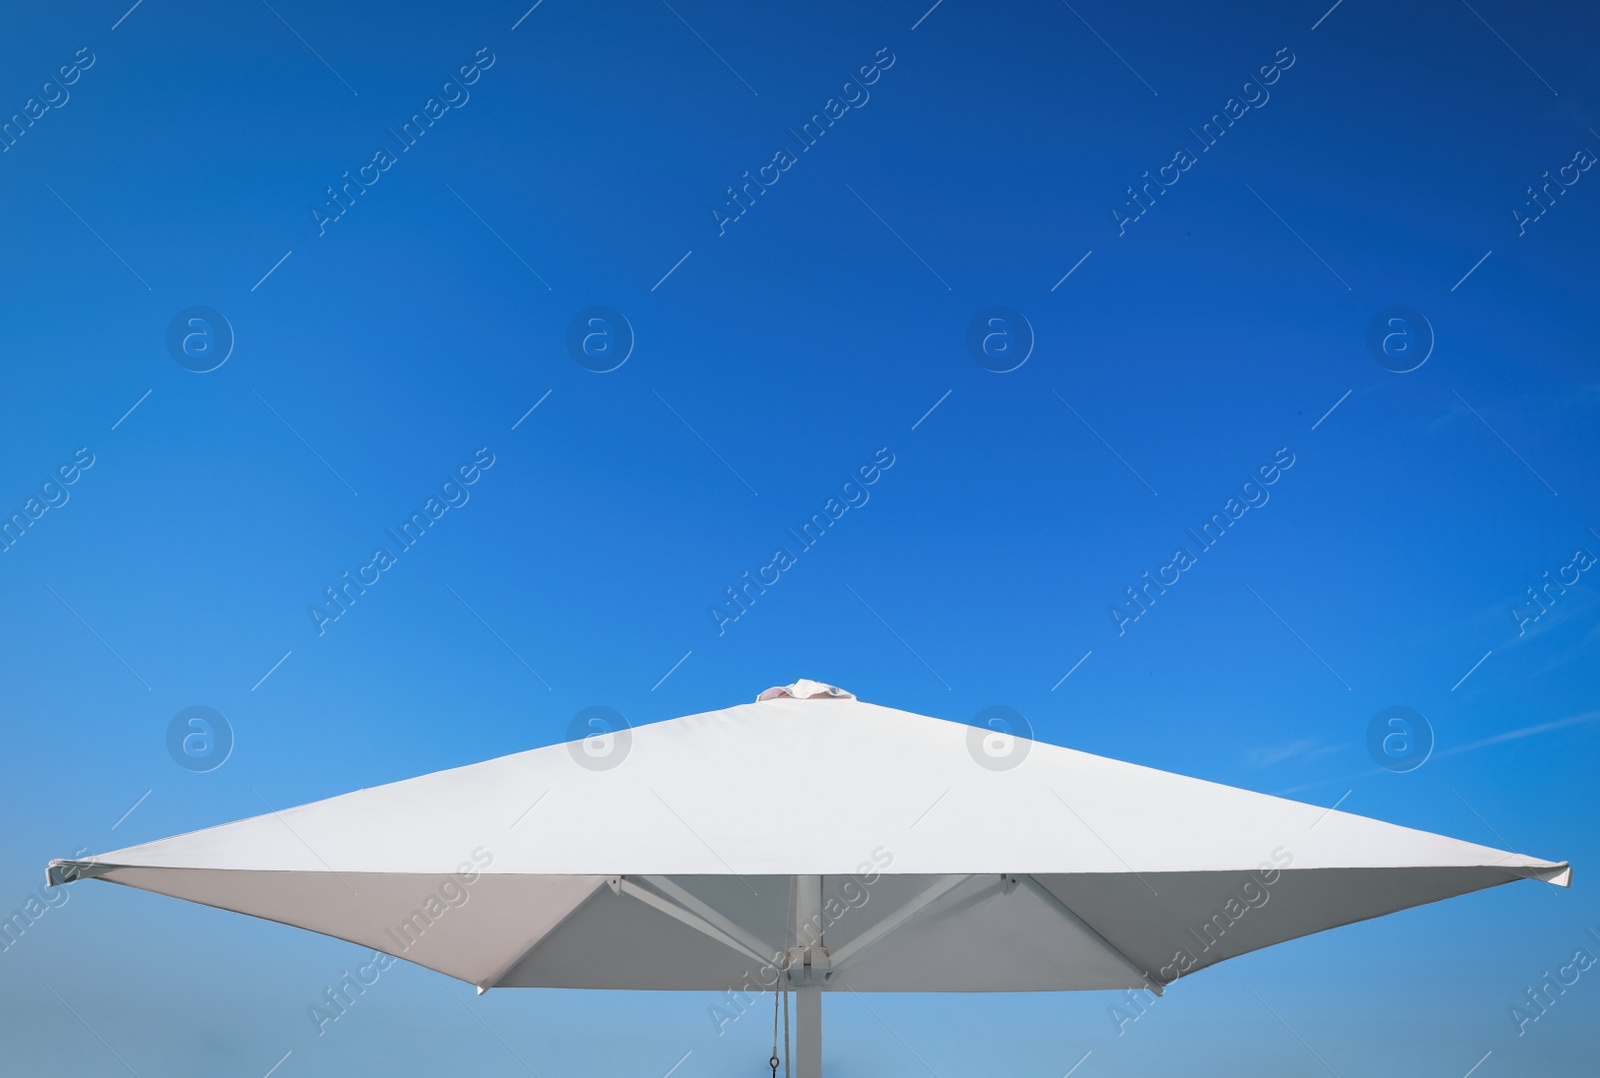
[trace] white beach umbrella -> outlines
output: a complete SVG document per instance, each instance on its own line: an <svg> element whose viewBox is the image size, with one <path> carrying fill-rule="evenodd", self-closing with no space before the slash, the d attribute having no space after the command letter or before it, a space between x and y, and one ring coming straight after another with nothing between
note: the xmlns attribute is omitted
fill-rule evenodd
<svg viewBox="0 0 1600 1078"><path fill-rule="evenodd" d="M460 767L85 859L51 862L50 884L93 877L309 929L388 953L478 986L734 991L797 990L798 1074L820 1075L820 992L962 992L1161 988L1181 976L1264 946L1526 877L1568 886L1568 866L1330 810L861 702L842 690L804 681L762 693L757 702Z"/></svg>

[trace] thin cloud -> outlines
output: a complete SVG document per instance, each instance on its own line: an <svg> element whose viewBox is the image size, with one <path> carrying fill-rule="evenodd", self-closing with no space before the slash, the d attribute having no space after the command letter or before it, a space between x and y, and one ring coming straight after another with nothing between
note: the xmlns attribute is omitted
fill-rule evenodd
<svg viewBox="0 0 1600 1078"><path fill-rule="evenodd" d="M1247 754L1247 762L1259 770L1299 757L1309 760L1337 751L1346 746L1330 745L1323 745L1317 739L1307 738L1271 746L1250 750Z"/></svg>
<svg viewBox="0 0 1600 1078"><path fill-rule="evenodd" d="M1434 754L1439 757L1453 756L1509 741L1518 740L1555 730L1600 721L1600 710L1594 710L1563 719L1505 732L1465 745Z"/></svg>
<svg viewBox="0 0 1600 1078"><path fill-rule="evenodd" d="M1600 708L1565 718L1501 733L1484 739L1434 753L1434 759L1459 755L1495 745L1536 736L1553 731L1592 723L1600 721ZM1337 777L1275 791L1271 796L1286 796L1330 785L1378 776L1387 773L1382 768L1374 768L1342 777Z"/></svg>

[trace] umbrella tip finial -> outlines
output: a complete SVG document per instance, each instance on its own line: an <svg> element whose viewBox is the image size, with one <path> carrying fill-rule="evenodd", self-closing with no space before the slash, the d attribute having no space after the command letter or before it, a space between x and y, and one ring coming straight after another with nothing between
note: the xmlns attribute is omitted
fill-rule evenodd
<svg viewBox="0 0 1600 1078"><path fill-rule="evenodd" d="M803 699L856 699L855 695L846 690L824 683L807 679L801 679L787 686L774 686L762 692L757 698L757 702L784 698Z"/></svg>

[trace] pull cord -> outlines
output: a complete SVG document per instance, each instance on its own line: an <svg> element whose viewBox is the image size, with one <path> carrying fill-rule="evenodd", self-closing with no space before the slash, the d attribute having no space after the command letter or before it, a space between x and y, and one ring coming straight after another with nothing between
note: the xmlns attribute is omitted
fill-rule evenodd
<svg viewBox="0 0 1600 1078"><path fill-rule="evenodd" d="M781 990L774 995L774 1025L772 1053L768 1061L772 1074L772 1078L776 1078L780 1061L784 1068L785 1078L790 1078L790 1045L788 992ZM781 1061L778 1052L778 1033L780 996L782 1005L783 1045L784 1053Z"/></svg>
<svg viewBox="0 0 1600 1078"><path fill-rule="evenodd" d="M774 1020L772 1053L769 1059L768 1064L772 1072L772 1078L776 1078L777 1072L780 1062L777 1050L778 1040L779 1006L779 994L775 992L774 1003Z"/></svg>

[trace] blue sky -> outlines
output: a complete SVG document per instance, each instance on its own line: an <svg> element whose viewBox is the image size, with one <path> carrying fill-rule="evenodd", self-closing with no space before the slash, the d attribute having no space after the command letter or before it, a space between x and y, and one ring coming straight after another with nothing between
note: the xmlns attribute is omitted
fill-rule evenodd
<svg viewBox="0 0 1600 1078"><path fill-rule="evenodd" d="M1576 1073L1600 1050L1600 972L1586 975L1520 1035L1508 1008L1579 947L1600 956L1600 910L1584 882L1600 842L1587 794L1600 737L1595 576L1574 552L1598 556L1594 247L1599 216L1600 66L1585 5L1141 5L1083 3L749 6L703 2L442 7L247 3L200 12L149 2L16 10L0 43L0 117L22 115L0 156L9 237L0 272L7 342L0 407L0 511L29 517L0 555L3 757L0 910L24 905L51 857L109 849L564 739L574 713L605 704L639 724L725 706L801 676L832 681L872 701L965 722L992 704L1019 709L1043 740L1576 864L1571 892L1522 883L1282 946L1195 976L1119 1035L1104 995L829 999L830 1074L1159 1074L1465 1074ZM401 964L321 1038L304 1009L366 952L337 941L123 889L80 885L0 955L0 1024L11 1069L37 1074L319 1074L352 1073L632 1073L749 1074L765 1063L759 1019L714 1037L700 996L469 991ZM821 542L721 633L713 607L881 449L894 461ZM483 449L493 462L343 615L320 626L308 609ZM1366 749L1369 720L1394 705L1427 717L1434 754L1410 772L1382 769ZM193 705L224 714L234 741L225 765L195 773L167 753L168 723ZM569 322L593 306L621 312L634 345L618 368L568 351ZM1019 368L969 352L969 324L994 306L1021 313L1035 342ZM1395 306L1421 313L1434 344L1420 368L1368 350L1368 324ZM195 306L232 351L177 360L166 343L173 318ZM1184 544L1194 562L1133 622L1110 612ZM1235 499L1256 501L1209 550L1187 535ZM726 194L788 152L735 221ZM796 133L832 100L835 122L812 146ZM432 102L433 124L407 148L400 127ZM1267 487L1240 488L1276 457L1294 461ZM1530 606L1545 574L1575 582Z"/></svg>

